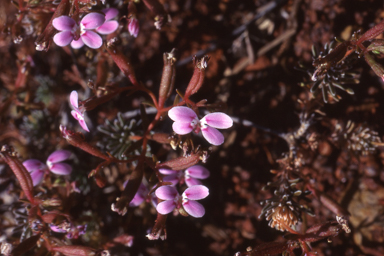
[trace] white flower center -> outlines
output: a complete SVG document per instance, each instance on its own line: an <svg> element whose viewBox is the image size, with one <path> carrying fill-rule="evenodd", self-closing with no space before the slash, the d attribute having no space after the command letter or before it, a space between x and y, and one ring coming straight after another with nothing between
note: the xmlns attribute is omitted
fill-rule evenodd
<svg viewBox="0 0 384 256"><path fill-rule="evenodd" d="M83 35L86 31L86 30L83 24L81 22L80 25L80 35Z"/></svg>
<svg viewBox="0 0 384 256"><path fill-rule="evenodd" d="M193 129L195 133L199 133L201 128L201 124L200 120L196 117L196 118L192 120L190 124Z"/></svg>

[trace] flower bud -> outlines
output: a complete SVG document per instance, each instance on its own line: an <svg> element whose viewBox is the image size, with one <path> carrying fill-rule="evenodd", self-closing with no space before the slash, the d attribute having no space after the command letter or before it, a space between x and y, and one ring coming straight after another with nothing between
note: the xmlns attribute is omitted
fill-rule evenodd
<svg viewBox="0 0 384 256"><path fill-rule="evenodd" d="M136 38L138 36L139 30L139 23L137 19L132 17L132 18L129 19L128 24L128 31L130 35Z"/></svg>
<svg viewBox="0 0 384 256"><path fill-rule="evenodd" d="M42 206L45 207L57 207L62 205L62 200L57 198L52 198L50 199L45 200L42 202Z"/></svg>

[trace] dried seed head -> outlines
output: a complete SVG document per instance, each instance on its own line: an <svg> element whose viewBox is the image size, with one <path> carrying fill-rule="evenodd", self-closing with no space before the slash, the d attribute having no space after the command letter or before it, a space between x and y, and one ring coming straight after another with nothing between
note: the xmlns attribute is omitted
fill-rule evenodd
<svg viewBox="0 0 384 256"><path fill-rule="evenodd" d="M301 63L299 65L298 70L306 72L311 77L311 81L307 83L303 83L304 86L310 87L310 91L316 96L321 89L324 102L328 104L328 97L330 97L337 102L342 98L338 94L335 88L337 88L345 91L349 94L355 94L351 88L345 87L345 84L358 84L360 76L358 72L352 70L352 66L356 59L357 58L350 57L344 58L349 50L348 42L341 43L336 47L336 41L334 41L324 46L323 50L318 53L314 46L312 52L314 61L313 62L313 67L307 66ZM341 53L339 55L335 52Z"/></svg>
<svg viewBox="0 0 384 256"><path fill-rule="evenodd" d="M303 212L310 214L313 212L305 205L300 204L301 199L305 200L308 193L296 188L302 180L301 178L290 178L294 175L297 177L298 168L291 159L287 157L277 161L281 164L282 170L276 172L279 179L273 182L269 182L265 188L274 189L274 196L271 198L260 203L264 206L260 215L259 218L264 217L269 221L269 226L281 231L285 231L290 227L294 226L301 220L301 216Z"/></svg>
<svg viewBox="0 0 384 256"><path fill-rule="evenodd" d="M347 148L355 153L358 153L362 155L367 155L371 153L375 152L377 146L381 145L382 142L377 132L371 130L367 127L361 124L357 126L353 121L348 121L345 127L339 124L335 124L335 130L331 136L333 141L341 143L341 146L345 143Z"/></svg>

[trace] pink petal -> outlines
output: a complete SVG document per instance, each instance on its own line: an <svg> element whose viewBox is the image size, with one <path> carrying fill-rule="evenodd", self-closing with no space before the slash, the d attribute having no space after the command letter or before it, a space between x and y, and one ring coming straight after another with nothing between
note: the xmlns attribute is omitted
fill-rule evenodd
<svg viewBox="0 0 384 256"><path fill-rule="evenodd" d="M167 200L162 202L157 205L156 210L161 214L165 215L171 212L175 209L176 205L176 203L172 200Z"/></svg>
<svg viewBox="0 0 384 256"><path fill-rule="evenodd" d="M197 179L190 177L188 178L187 179L186 177L185 182L187 185L189 187L197 185L201 185L202 183Z"/></svg>
<svg viewBox="0 0 384 256"><path fill-rule="evenodd" d="M186 175L188 175L191 177L199 179L205 179L209 177L210 175L210 174L209 170L204 167L200 165L195 165L190 167L185 171L186 173Z"/></svg>
<svg viewBox="0 0 384 256"><path fill-rule="evenodd" d="M72 110L71 113L74 118L79 121L84 119L83 115L78 111L80 110L74 109L76 110Z"/></svg>
<svg viewBox="0 0 384 256"><path fill-rule="evenodd" d="M55 163L63 161L68 159L72 153L70 151L66 150L58 150L49 155L48 160L47 158L47 163Z"/></svg>
<svg viewBox="0 0 384 256"><path fill-rule="evenodd" d="M51 166L50 171L53 173L59 175L67 175L71 173L72 169L72 168L69 164L63 163L55 163Z"/></svg>
<svg viewBox="0 0 384 256"><path fill-rule="evenodd" d="M159 169L159 172L164 175L169 175L177 173L179 171L176 171L168 169Z"/></svg>
<svg viewBox="0 0 384 256"><path fill-rule="evenodd" d="M103 14L97 13L90 13L83 17L83 18L80 23L84 26L84 28L88 30L90 29L94 29L102 25L105 21L105 17Z"/></svg>
<svg viewBox="0 0 384 256"><path fill-rule="evenodd" d="M137 192L132 200L129 205L131 207L135 207L141 204L145 199L148 192L147 188L146 187L143 183L141 183ZM124 184L123 183L124 187L128 184L128 179Z"/></svg>
<svg viewBox="0 0 384 256"><path fill-rule="evenodd" d="M102 38L96 33L92 31L85 31L81 36L81 38L84 43L84 44L93 49L96 49L101 47L102 45Z"/></svg>
<svg viewBox="0 0 384 256"><path fill-rule="evenodd" d="M168 111L168 115L172 120L176 122L191 123L197 116L195 112L191 109L187 107L181 106L177 106L179 107L174 107Z"/></svg>
<svg viewBox="0 0 384 256"><path fill-rule="evenodd" d="M117 16L119 12L118 11L116 8L107 8L101 11L105 14L105 20L107 21L112 19Z"/></svg>
<svg viewBox="0 0 384 256"><path fill-rule="evenodd" d="M52 24L57 30L62 31L71 31L76 24L75 20L67 16L60 16L60 17L53 19Z"/></svg>
<svg viewBox="0 0 384 256"><path fill-rule="evenodd" d="M50 226L49 226L52 231L59 233L67 233L67 231L55 225L50 224Z"/></svg>
<svg viewBox="0 0 384 256"><path fill-rule="evenodd" d="M129 204L130 207L134 207L138 206L143 202L144 202L145 197L143 197L140 193L136 193L134 197L130 203Z"/></svg>
<svg viewBox="0 0 384 256"><path fill-rule="evenodd" d="M30 159L23 162L24 167L26 168L28 172L33 172L37 170L42 170L46 168L46 166L40 161L36 159Z"/></svg>
<svg viewBox="0 0 384 256"><path fill-rule="evenodd" d="M177 190L174 187L170 186L161 186L156 190L155 194L159 199L166 200L171 200L175 199L175 198L178 194Z"/></svg>
<svg viewBox="0 0 384 256"><path fill-rule="evenodd" d="M185 202L183 202L183 207L188 214L193 217L198 218L202 217L205 213L205 210L203 206L199 203L195 201L191 200L185 200Z"/></svg>
<svg viewBox="0 0 384 256"><path fill-rule="evenodd" d="M191 200L199 200L204 198L208 196L209 194L209 189L206 187L202 185L194 185L196 186L192 186L186 189L183 194L183 198L187 198Z"/></svg>
<svg viewBox="0 0 384 256"><path fill-rule="evenodd" d="M71 47L74 49L78 49L84 46L84 43L80 37L78 40L73 40L71 43Z"/></svg>
<svg viewBox="0 0 384 256"><path fill-rule="evenodd" d="M226 129L232 127L233 123L233 120L229 116L225 114L220 112L215 112L217 113L212 113L205 115L201 121L201 122L205 123L212 127L222 129Z"/></svg>
<svg viewBox="0 0 384 256"><path fill-rule="evenodd" d="M114 21L107 21L102 25L96 29L97 32L104 35L107 35L112 33L118 28L119 24L118 22L113 20Z"/></svg>
<svg viewBox="0 0 384 256"><path fill-rule="evenodd" d="M34 186L38 185L43 179L44 174L44 170L37 170L31 173L30 174L32 179L33 185Z"/></svg>
<svg viewBox="0 0 384 256"><path fill-rule="evenodd" d="M193 129L190 123L176 122L174 122L172 126L173 129L175 133L182 135L184 135L190 133Z"/></svg>
<svg viewBox="0 0 384 256"><path fill-rule="evenodd" d="M173 174L163 177L163 182L171 182L172 184L172 186L176 186L178 184L179 180L177 176L177 174Z"/></svg>
<svg viewBox="0 0 384 256"><path fill-rule="evenodd" d="M201 129L202 133L204 137L210 144L215 145L221 145L224 141L224 136L216 129L208 126L205 128Z"/></svg>
<svg viewBox="0 0 384 256"><path fill-rule="evenodd" d="M70 102L72 106L76 109L78 108L78 93L76 91L72 91L70 95Z"/></svg>
<svg viewBox="0 0 384 256"><path fill-rule="evenodd" d="M79 120L79 123L80 125L85 131L90 132L88 127L87 126L87 125L84 120Z"/></svg>
<svg viewBox="0 0 384 256"><path fill-rule="evenodd" d="M72 32L70 31L63 31L58 33L53 37L53 41L59 46L63 47L68 45L73 39L74 38Z"/></svg>

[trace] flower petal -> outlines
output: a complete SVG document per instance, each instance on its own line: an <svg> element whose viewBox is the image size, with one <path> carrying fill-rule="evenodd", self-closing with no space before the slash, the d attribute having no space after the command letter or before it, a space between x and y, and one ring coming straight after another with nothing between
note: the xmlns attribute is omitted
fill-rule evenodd
<svg viewBox="0 0 384 256"><path fill-rule="evenodd" d="M53 41L59 46L63 47L68 45L69 44L70 44L74 37L71 31L63 31L58 33L53 37Z"/></svg>
<svg viewBox="0 0 384 256"><path fill-rule="evenodd" d="M86 122L83 120L79 120L79 123L80 125L85 131L90 132L88 127L87 126Z"/></svg>
<svg viewBox="0 0 384 256"><path fill-rule="evenodd" d="M129 204L130 207L135 207L141 204L145 199L147 195L148 191L146 187L143 183L141 183L137 192L132 200ZM123 183L124 187L128 184L128 179L124 184Z"/></svg>
<svg viewBox="0 0 384 256"><path fill-rule="evenodd" d="M183 205L183 207L188 214L193 217L198 218L202 217L205 213L205 208L199 203L195 201L191 200L185 200L182 205Z"/></svg>
<svg viewBox="0 0 384 256"><path fill-rule="evenodd" d="M165 215L171 212L175 209L176 205L176 203L172 200L167 200L162 202L157 205L156 210L161 214Z"/></svg>
<svg viewBox="0 0 384 256"><path fill-rule="evenodd" d="M77 91L72 91L70 95L70 102L72 106L76 109L78 108L78 95Z"/></svg>
<svg viewBox="0 0 384 256"><path fill-rule="evenodd" d="M60 227L56 225L51 224L49 225L50 229L54 232L61 233L67 233L67 231Z"/></svg>
<svg viewBox="0 0 384 256"><path fill-rule="evenodd" d="M53 173L59 175L67 175L71 173L72 169L72 168L69 164L65 163L55 163L51 166L50 171Z"/></svg>
<svg viewBox="0 0 384 256"><path fill-rule="evenodd" d="M75 20L67 16L64 15L57 18L53 19L52 24L57 30L62 31L71 31L76 24Z"/></svg>
<svg viewBox="0 0 384 256"><path fill-rule="evenodd" d="M177 106L179 107L174 107L168 111L168 115L173 121L178 122L189 123L193 121L197 116L195 112L191 109L187 107L181 106Z"/></svg>
<svg viewBox="0 0 384 256"><path fill-rule="evenodd" d="M84 119L83 115L80 113L78 109L74 110L72 110L71 113L74 118L79 121Z"/></svg>
<svg viewBox="0 0 384 256"><path fill-rule="evenodd" d="M167 175L176 174L178 171L167 169L162 168L158 170L160 171L159 172L164 175Z"/></svg>
<svg viewBox="0 0 384 256"><path fill-rule="evenodd" d="M74 49L78 49L84 46L84 43L80 37L78 40L73 40L71 43L71 47Z"/></svg>
<svg viewBox="0 0 384 256"><path fill-rule="evenodd" d="M92 31L85 31L81 36L81 38L84 43L84 44L93 49L96 49L101 47L102 45L102 38L96 33Z"/></svg>
<svg viewBox="0 0 384 256"><path fill-rule="evenodd" d="M233 123L233 122L232 118L225 114L220 112L215 112L217 113L211 113L204 116L201 120L201 122L205 123L212 127L222 129L226 129L232 127Z"/></svg>
<svg viewBox="0 0 384 256"><path fill-rule="evenodd" d="M193 129L190 123L176 122L174 122L172 126L174 132L180 135L184 135L190 133Z"/></svg>
<svg viewBox="0 0 384 256"><path fill-rule="evenodd" d="M72 153L70 151L66 150L58 150L49 155L48 160L47 158L47 163L54 163L61 162L66 160L70 157Z"/></svg>
<svg viewBox="0 0 384 256"><path fill-rule="evenodd" d="M105 15L105 20L107 21L112 19L118 15L119 11L115 8L105 8L107 9L103 9L102 11Z"/></svg>
<svg viewBox="0 0 384 256"><path fill-rule="evenodd" d="M209 177L210 175L210 174L209 170L204 167L200 165L195 165L193 166L192 166L187 169L186 168L185 174L190 176L191 177L199 179L205 179Z"/></svg>
<svg viewBox="0 0 384 256"><path fill-rule="evenodd" d="M185 178L185 182L187 185L189 187L197 185L201 185L202 183L197 179L190 177L189 178Z"/></svg>
<svg viewBox="0 0 384 256"><path fill-rule="evenodd" d="M224 137L217 129L207 126L206 128L202 128L201 130L204 137L210 144L215 145L221 145L224 141Z"/></svg>
<svg viewBox="0 0 384 256"><path fill-rule="evenodd" d="M94 29L102 25L105 21L105 17L103 14L97 13L93 12L95 13L90 13L83 17L83 18L80 23L84 26L84 28L88 30L90 29Z"/></svg>
<svg viewBox="0 0 384 256"><path fill-rule="evenodd" d="M39 184L43 179L44 175L44 170L37 170L35 171L31 173L30 173L33 184L33 186L35 186Z"/></svg>
<svg viewBox="0 0 384 256"><path fill-rule="evenodd" d="M159 199L166 200L173 200L178 194L177 190L174 187L170 186L161 186L156 190L155 194Z"/></svg>
<svg viewBox="0 0 384 256"><path fill-rule="evenodd" d="M172 184L172 186L176 186L178 184L179 180L176 173L174 174L173 174L163 177L163 182L171 182Z"/></svg>
<svg viewBox="0 0 384 256"><path fill-rule="evenodd" d="M37 170L42 170L46 168L46 166L40 161L36 159L30 159L23 162L24 167L26 168L28 172L33 172Z"/></svg>
<svg viewBox="0 0 384 256"><path fill-rule="evenodd" d="M106 35L113 33L118 28L119 24L117 21L113 20L114 21L107 21L102 25L96 29L97 32L101 34Z"/></svg>
<svg viewBox="0 0 384 256"><path fill-rule="evenodd" d="M187 198L191 200L199 200L204 198L208 196L209 194L209 190L206 186L202 185L197 185L189 187L185 190L182 196L184 197L182 198Z"/></svg>
<svg viewBox="0 0 384 256"><path fill-rule="evenodd" d="M143 201L144 203L145 197L143 197L140 193L136 193L133 199L132 200L129 204L130 207L134 207L139 206Z"/></svg>

